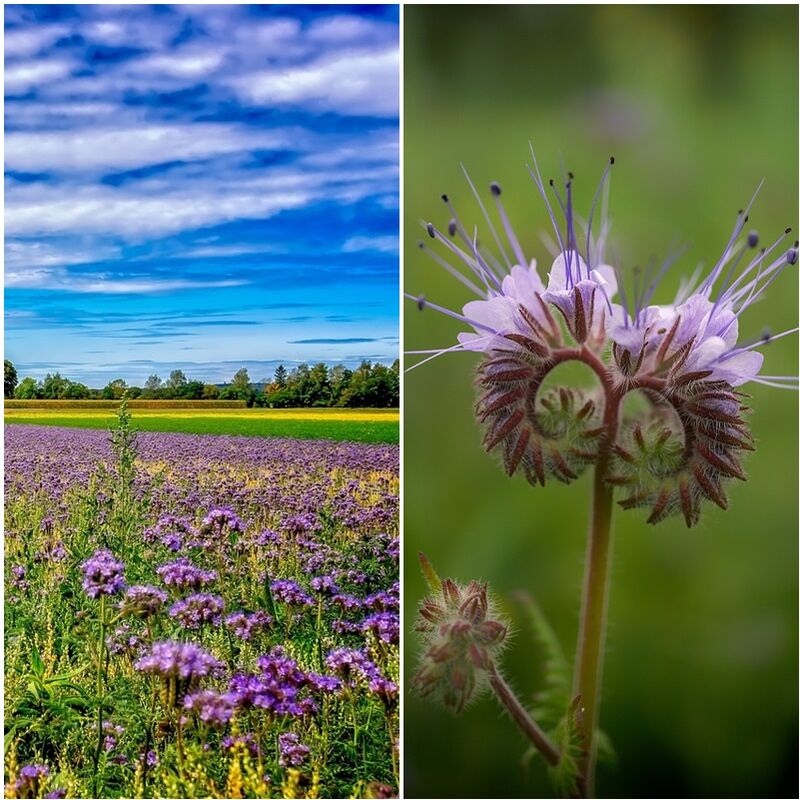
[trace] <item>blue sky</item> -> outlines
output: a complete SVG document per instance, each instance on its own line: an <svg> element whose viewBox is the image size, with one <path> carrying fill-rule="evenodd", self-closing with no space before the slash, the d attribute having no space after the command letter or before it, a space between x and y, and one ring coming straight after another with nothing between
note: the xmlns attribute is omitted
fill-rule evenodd
<svg viewBox="0 0 800 800"><path fill-rule="evenodd" d="M398 355L398 14L396 6L10 6L5 6L5 352L23 376L55 371L97 387L118 376L140 385L148 375L182 368L190 378L222 382L244 364L255 381L271 375L277 363L391 361Z"/></svg>

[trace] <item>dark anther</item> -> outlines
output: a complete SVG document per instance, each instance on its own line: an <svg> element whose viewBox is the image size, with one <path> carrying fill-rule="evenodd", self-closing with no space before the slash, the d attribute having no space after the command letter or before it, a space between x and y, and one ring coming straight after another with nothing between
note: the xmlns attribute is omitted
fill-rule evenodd
<svg viewBox="0 0 800 800"><path fill-rule="evenodd" d="M451 237L455 235L457 228L457 224L455 219L451 219L448 224L448 233Z"/></svg>
<svg viewBox="0 0 800 800"><path fill-rule="evenodd" d="M447 194L443 194L442 193L441 198L443 201L443 202L448 203L449 201L448 195Z"/></svg>
<svg viewBox="0 0 800 800"><path fill-rule="evenodd" d="M425 249L425 245L423 241L418 241L418 243L417 245L419 249Z"/></svg>
<svg viewBox="0 0 800 800"><path fill-rule="evenodd" d="M615 161L615 157L612 155L609 160L609 164L614 165Z"/></svg>
<svg viewBox="0 0 800 800"><path fill-rule="evenodd" d="M492 182L490 185L490 191L495 197L500 196L501 192L501 186L496 182Z"/></svg>
<svg viewBox="0 0 800 800"><path fill-rule="evenodd" d="M554 179L550 178L548 182L551 187L553 187L555 182L554 183Z"/></svg>
<svg viewBox="0 0 800 800"><path fill-rule="evenodd" d="M428 234L431 238L435 238L435 228L433 224L429 222L426 227L427 229Z"/></svg>
<svg viewBox="0 0 800 800"><path fill-rule="evenodd" d="M748 247L753 248L757 246L759 239L758 233L756 231L752 231L748 233L747 239L747 243Z"/></svg>
<svg viewBox="0 0 800 800"><path fill-rule="evenodd" d="M568 177L570 181L574 180L574 172L573 174L570 170L568 173Z"/></svg>
<svg viewBox="0 0 800 800"><path fill-rule="evenodd" d="M786 259L788 264L793 265L797 263L798 257L798 250L795 248L791 248L787 253Z"/></svg>
<svg viewBox="0 0 800 800"><path fill-rule="evenodd" d="M426 303L425 295L421 295L417 298L417 302L418 308L421 312L425 307Z"/></svg>
<svg viewBox="0 0 800 800"><path fill-rule="evenodd" d="M787 235L792 232L790 231L792 230L791 227L787 227L785 230L785 235Z"/></svg>

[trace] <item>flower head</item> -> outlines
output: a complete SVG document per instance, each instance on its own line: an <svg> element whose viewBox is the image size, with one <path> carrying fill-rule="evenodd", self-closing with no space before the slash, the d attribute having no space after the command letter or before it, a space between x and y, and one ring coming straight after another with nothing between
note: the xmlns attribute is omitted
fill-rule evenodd
<svg viewBox="0 0 800 800"><path fill-rule="evenodd" d="M195 591L215 581L218 577L216 572L199 568L186 557L180 557L174 561L163 564L155 570L165 585L180 591L190 589Z"/></svg>
<svg viewBox="0 0 800 800"><path fill-rule="evenodd" d="M84 577L83 582L83 589L89 597L96 599L102 596L109 596L121 593L125 589L124 564L116 559L108 549L99 549L81 565Z"/></svg>
<svg viewBox="0 0 800 800"><path fill-rule="evenodd" d="M173 604L169 611L169 616L175 619L185 628L189 630L199 630L204 624L219 625L221 621L221 616L224 609L224 601L220 596L204 593L197 593L190 596Z"/></svg>
<svg viewBox="0 0 800 800"><path fill-rule="evenodd" d="M225 694L221 694L212 690L201 690L185 697L183 704L185 709L196 714L199 720L204 723L216 727L223 727L230 721L235 707L232 698Z"/></svg>
<svg viewBox="0 0 800 800"><path fill-rule="evenodd" d="M147 618L156 615L167 601L168 597L164 591L153 586L143 585L129 587L120 605L121 613L126 616L135 616L141 618Z"/></svg>
<svg viewBox="0 0 800 800"><path fill-rule="evenodd" d="M278 739L280 755L279 758L279 764L284 767L291 767L301 766L307 759L310 753L309 748L302 743L296 733L288 732L279 735Z"/></svg>
<svg viewBox="0 0 800 800"><path fill-rule="evenodd" d="M603 174L585 223L579 223L573 204L571 172L561 190L550 180L548 193L534 155L530 173L552 223L554 259L545 279L525 254L506 213L497 183L490 186L503 239L470 181L500 255L493 254L466 229L445 195L452 218L445 232L427 223L428 235L447 251L448 260L425 244L420 246L476 296L457 313L418 296L419 309L430 308L457 319L464 327L456 345L428 352L431 359L456 350L479 352L485 357L479 369L477 413L486 430L486 450L500 449L507 474L522 472L532 484L544 484L549 477L569 483L611 447L613 465L608 481L627 490L622 507L648 506L650 523L680 512L690 526L696 523L704 500L727 506L723 485L729 478L745 478L739 460L740 451L753 449L738 388L751 381L788 388L797 387L797 378L760 375L764 357L758 348L795 330L742 343L738 332L741 316L789 266L797 263L797 243L787 244L788 228L773 243L759 249L758 233L746 229L753 200L740 211L723 252L703 278L697 270L673 298L660 306L654 299L662 278L678 256L634 272L632 287L618 267L607 264L605 252L609 229L607 203L612 157ZM582 361L597 373L601 391L543 387L550 373L558 365L571 360ZM610 426L603 409L617 407L626 393L639 389L651 402L651 411ZM599 226L593 223L599 205L601 209Z"/></svg>
<svg viewBox="0 0 800 800"><path fill-rule="evenodd" d="M135 664L135 668L141 672L157 675L164 678L174 677L184 679L202 678L219 674L225 666L220 661L195 644L191 643L171 641L158 641L153 643L150 653L144 656Z"/></svg>

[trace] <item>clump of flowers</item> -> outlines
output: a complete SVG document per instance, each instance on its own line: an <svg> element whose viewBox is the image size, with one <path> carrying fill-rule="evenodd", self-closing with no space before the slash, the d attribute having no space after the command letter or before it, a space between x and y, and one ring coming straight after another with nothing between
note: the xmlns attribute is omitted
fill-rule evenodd
<svg viewBox="0 0 800 800"><path fill-rule="evenodd" d="M166 641L153 642L150 652L136 662L135 669L140 672L158 677L162 684L162 701L166 709L175 707L187 693L196 689L203 678L219 675L224 669L223 663L195 644L186 642Z"/></svg>
<svg viewBox="0 0 800 800"><path fill-rule="evenodd" d="M93 599L97 599L103 596L111 596L121 593L126 587L124 575L124 564L115 558L108 549L99 549L80 566L84 575L83 588L87 595Z"/></svg>
<svg viewBox="0 0 800 800"><path fill-rule="evenodd" d="M441 228L426 222L426 232L440 247L419 246L474 296L457 311L412 295L420 310L431 309L455 319L461 327L456 344L428 351L422 363L450 352L465 351L479 354L476 414L483 427L485 450L499 452L507 475L522 474L531 485L545 485L550 479L569 484L594 467L594 497L573 696L563 706L560 751L542 733L496 672L496 656L505 634L504 623L493 619L485 585L442 581L424 564L432 594L422 603L418 628L425 638L425 658L414 682L423 694L435 695L457 712L487 682L534 745L570 779L565 791L582 797L592 791L614 491L623 493L617 504L624 509L645 508L651 525L677 514L692 528L709 501L726 510L728 483L746 479L741 455L754 449L741 387L750 382L781 388L797 388L796 376L762 375L763 347L798 329L742 341L739 326L744 314L798 257L798 243L788 241L789 227L764 247L757 232L747 228L755 196L739 213L721 254L704 274L698 267L674 296L655 301L662 279L679 256L634 272L632 281L605 255L610 227L607 213L609 178L614 159L609 159L584 222L573 207L574 176L569 172L560 188L552 179L546 185L532 151L530 174L552 225L554 259L545 277L526 253L511 224L496 182L488 188L496 213L491 216L473 184L468 180L497 250L486 247L458 216L447 195L442 195L451 219ZM552 385L551 372L572 360L586 365L597 379L594 390ZM624 401L634 391L647 401L644 410L631 411Z"/></svg>
<svg viewBox="0 0 800 800"><path fill-rule="evenodd" d="M21 798L34 798L39 796L41 788L50 773L49 768L43 764L29 764L23 766L20 770L17 778L13 785L14 796Z"/></svg>
<svg viewBox="0 0 800 800"><path fill-rule="evenodd" d="M280 766L287 767L297 767L303 765L306 761L310 753L310 749L300 741L299 736L295 733L291 732L287 732L279 735L278 739L280 752L279 761Z"/></svg>
<svg viewBox="0 0 800 800"><path fill-rule="evenodd" d="M263 631L272 623L272 617L264 611L258 611L250 613L242 611L236 611L225 617L224 623L236 636L244 641L250 641L256 633Z"/></svg>
<svg viewBox="0 0 800 800"><path fill-rule="evenodd" d="M300 586L296 581L290 580L278 579L271 583L270 589L275 600L279 602L294 606L314 606L314 601Z"/></svg>
<svg viewBox="0 0 800 800"><path fill-rule="evenodd" d="M197 593L175 603L169 610L169 616L175 619L185 628L189 630L198 630L205 624L219 625L224 607L224 601L220 596L204 593Z"/></svg>
<svg viewBox="0 0 800 800"><path fill-rule="evenodd" d="M192 590L196 591L217 580L218 576L214 570L205 570L198 567L186 557L180 557L174 561L163 564L155 570L165 585L178 591Z"/></svg>
<svg viewBox="0 0 800 800"><path fill-rule="evenodd" d="M201 722L216 727L224 727L231 719L234 709L234 704L229 696L212 690L201 690L185 697L183 704L187 711L195 713Z"/></svg>

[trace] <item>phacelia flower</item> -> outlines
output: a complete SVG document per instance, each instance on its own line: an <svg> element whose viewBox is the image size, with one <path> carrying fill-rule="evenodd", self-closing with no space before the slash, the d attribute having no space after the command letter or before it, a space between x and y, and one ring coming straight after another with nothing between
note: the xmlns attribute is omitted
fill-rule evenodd
<svg viewBox="0 0 800 800"><path fill-rule="evenodd" d="M225 694L221 694L212 690L201 690L185 697L183 704L185 709L196 714L199 720L206 724L217 727L223 727L230 721L235 707L231 697Z"/></svg>
<svg viewBox="0 0 800 800"><path fill-rule="evenodd" d="M116 559L108 549L99 549L81 565L84 577L83 582L83 589L89 597L96 599L102 596L109 596L121 593L125 589L124 564Z"/></svg>
<svg viewBox="0 0 800 800"><path fill-rule="evenodd" d="M648 506L652 524L674 513L682 514L688 526L696 524L704 500L728 506L723 484L731 478L744 479L739 452L753 449L738 388L750 381L789 389L798 386L796 377L761 375L763 357L758 348L798 329L741 342L738 324L744 313L798 257L798 244L787 244L788 228L768 246L759 248L759 234L746 228L754 199L740 211L723 252L703 278L698 270L665 305L654 302L661 279L677 257L634 273L632 288L619 268L606 262L608 230L607 201L612 157L603 174L585 223L579 222L573 206L573 176L570 172L562 191L550 180L552 203L534 156L530 174L552 222L554 259L546 276L540 274L536 261L527 257L506 213L498 184L489 186L496 210L496 225L470 180L498 253L492 253L463 224L444 195L452 219L444 232L429 222L427 233L445 249L447 257L421 243L435 260L477 297L455 312L420 297L412 297L421 309L429 308L448 315L465 326L455 345L431 351L423 362L457 350L478 352L485 358L479 368L477 415L485 427L486 450L500 449L507 474L522 472L531 484L545 484L547 477L570 483L610 448L608 481L627 490L620 506ZM582 361L596 372L602 392L542 387L551 370L569 360ZM613 431L606 428L605 408L620 406L623 396L636 389L652 400L652 409L636 418L623 417ZM599 226L593 226L598 205L601 209Z"/></svg>
<svg viewBox="0 0 800 800"><path fill-rule="evenodd" d="M270 588L273 596L276 601L295 606L310 606L314 605L314 601L295 581L279 579L272 582Z"/></svg>
<svg viewBox="0 0 800 800"><path fill-rule="evenodd" d="M236 636L244 641L250 641L254 634L267 628L272 622L271 616L265 612L259 611L248 613L241 611L237 611L225 617L224 623Z"/></svg>
<svg viewBox="0 0 800 800"><path fill-rule="evenodd" d="M300 741L299 737L296 733L288 732L279 735L278 739L280 752L279 761L280 766L287 767L295 767L300 766L305 763L310 753L309 748Z"/></svg>
<svg viewBox="0 0 800 800"><path fill-rule="evenodd" d="M49 768L43 764L30 764L22 767L19 771L17 779L13 786L14 792L14 796L22 798L33 798L39 796L39 790L44 780L49 776L50 772Z"/></svg>
<svg viewBox="0 0 800 800"><path fill-rule="evenodd" d="M220 596L204 593L197 593L177 602L170 607L169 616L175 619L185 628L189 630L198 630L205 624L219 625L221 621L221 616L224 609L224 601Z"/></svg>
<svg viewBox="0 0 800 800"><path fill-rule="evenodd" d="M218 576L216 572L199 568L186 557L181 557L174 561L163 564L155 570L165 585L180 591L189 589L195 591L215 581Z"/></svg>

